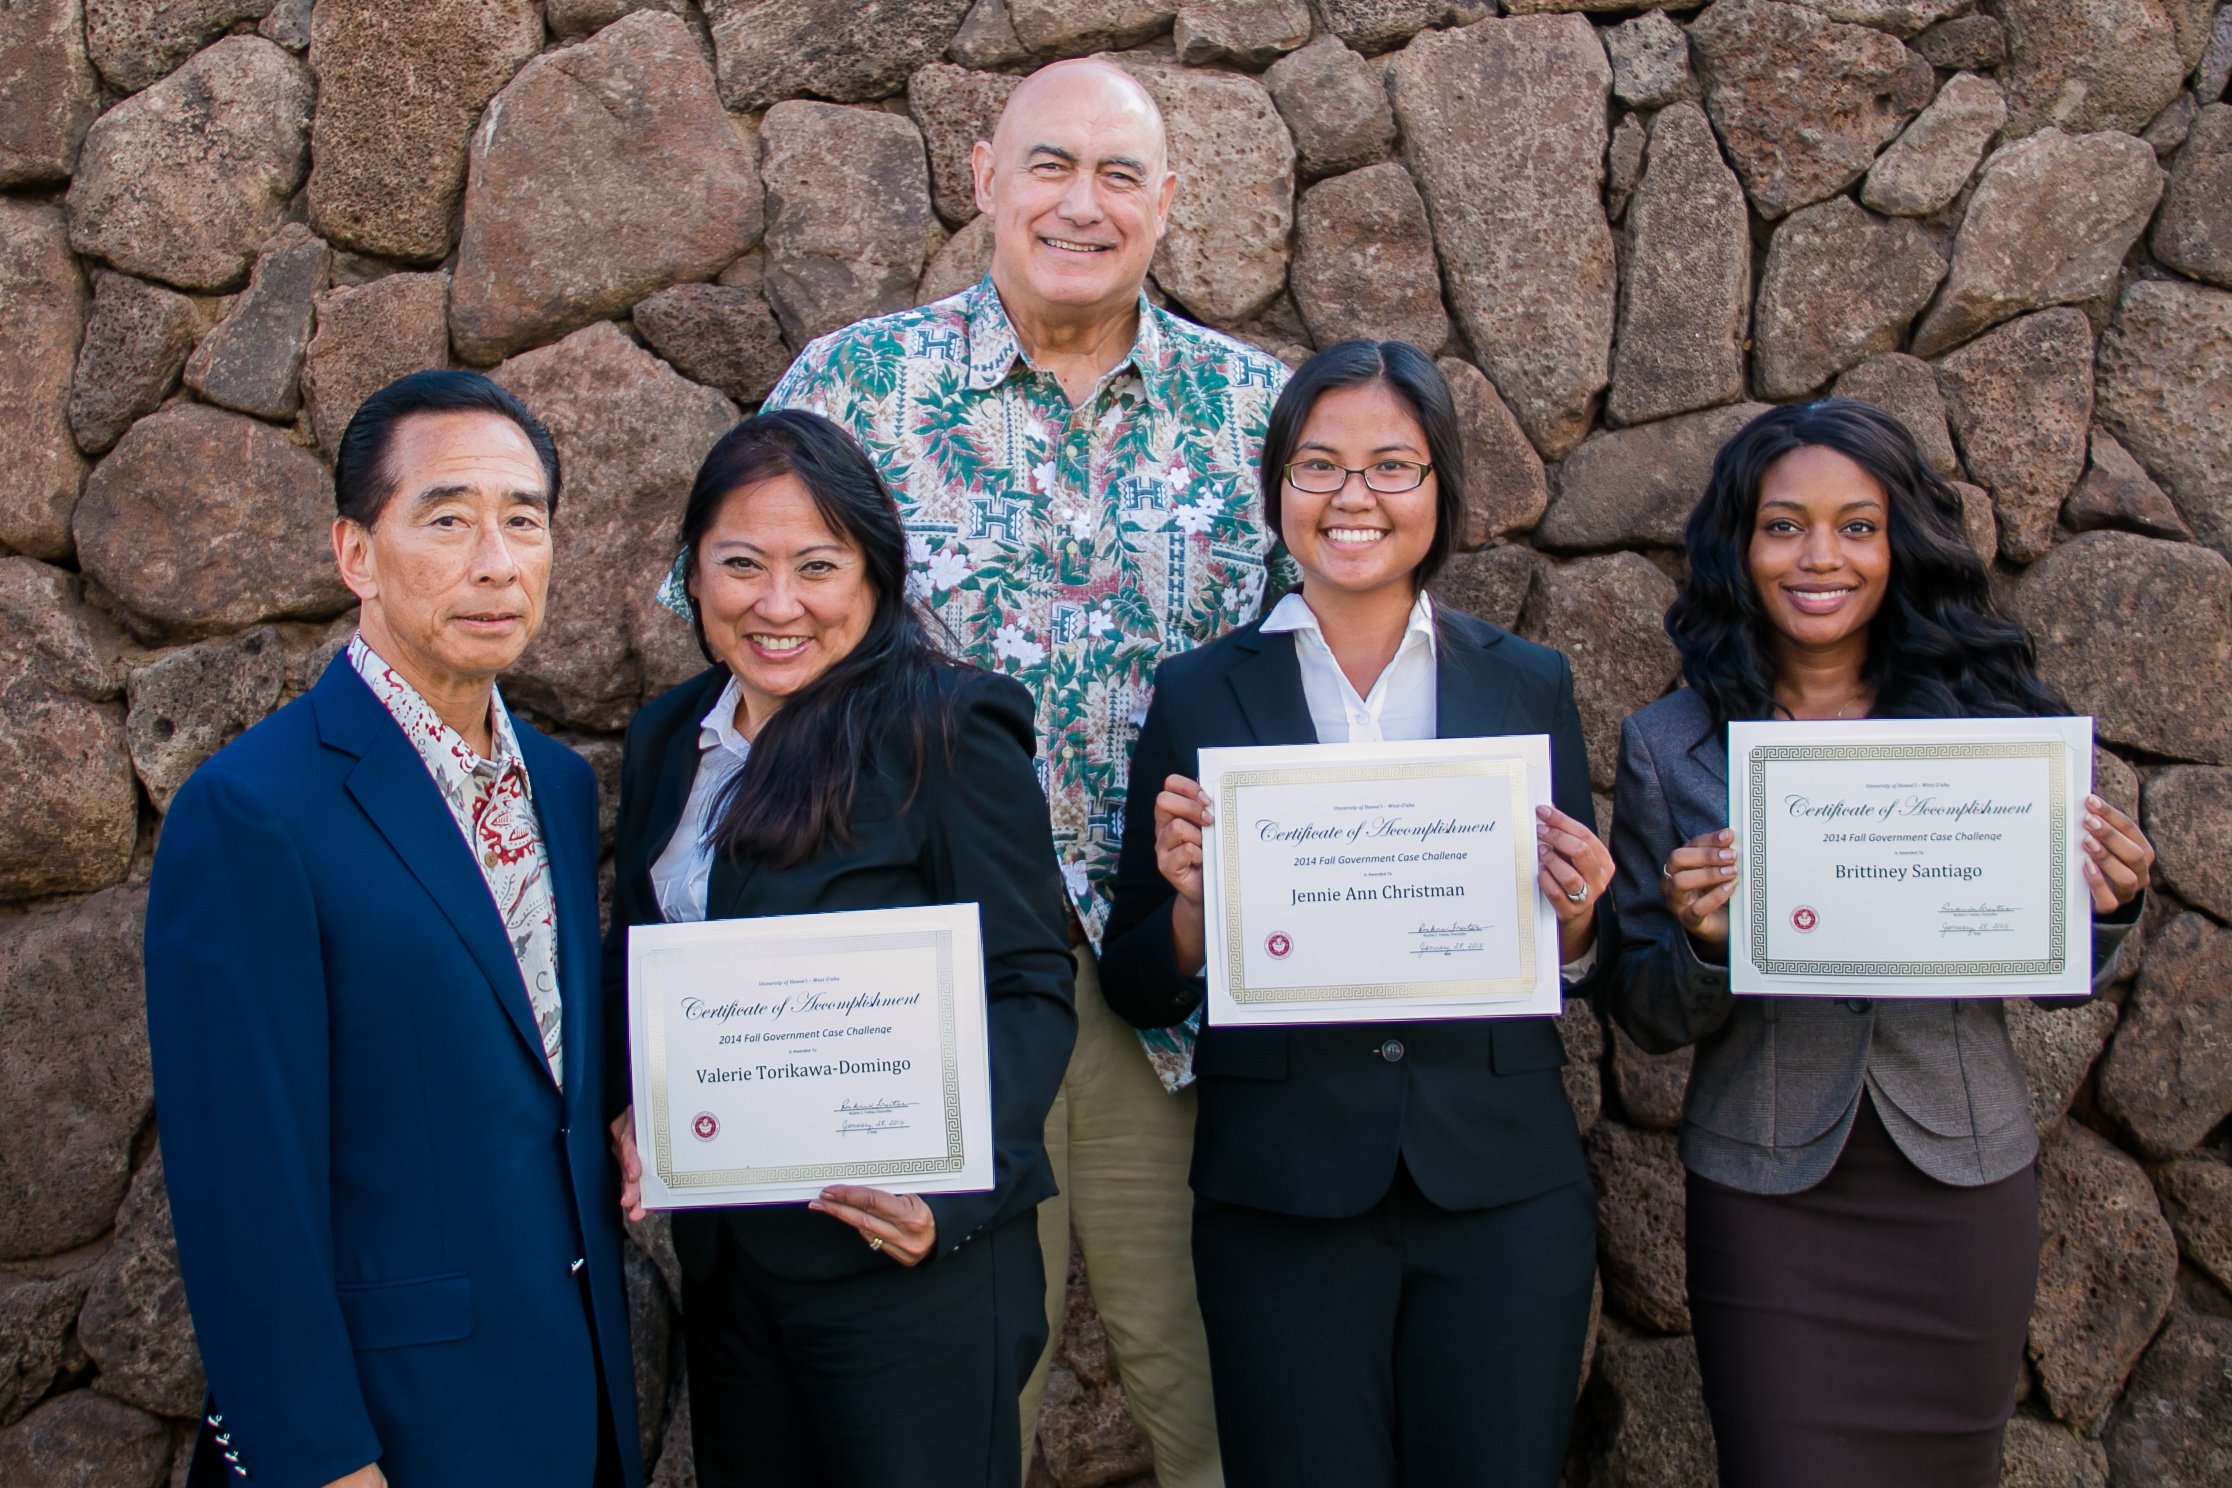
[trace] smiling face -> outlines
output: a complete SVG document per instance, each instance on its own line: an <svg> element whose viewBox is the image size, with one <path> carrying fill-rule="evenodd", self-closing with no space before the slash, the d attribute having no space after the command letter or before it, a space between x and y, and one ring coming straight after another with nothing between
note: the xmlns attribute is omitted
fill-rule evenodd
<svg viewBox="0 0 2232 1488"><path fill-rule="evenodd" d="M744 695L737 722L741 732L752 738L776 708L857 646L874 618L877 596L857 542L827 526L803 482L785 473L729 494L699 542L688 588L697 601L707 644L742 684Z"/></svg>
<svg viewBox="0 0 2232 1488"><path fill-rule="evenodd" d="M477 412L415 414L396 424L384 463L393 491L370 527L344 517L333 524L333 542L343 579L363 603L360 624L370 645L386 660L433 689L487 682L514 663L542 624L552 559L548 484L542 464L524 432L508 418Z"/></svg>
<svg viewBox="0 0 2232 1488"><path fill-rule="evenodd" d="M1162 119L1150 95L1129 75L1107 63L1075 60L1051 65L1025 81L1012 95L990 143L978 142L972 160L978 206L994 221L993 278L1012 311L1046 316L1128 313L1140 292L1157 242L1164 230L1177 179L1168 171Z"/></svg>
<svg viewBox="0 0 2232 1488"><path fill-rule="evenodd" d="M1759 600L1771 624L1786 643L1806 651L1825 652L1856 644L1864 648L1867 629L1883 604L1890 578L1891 554L1887 535L1888 503L1884 489L1852 459L1831 449L1809 445L1776 460L1763 475L1749 550L1749 565Z"/></svg>
<svg viewBox="0 0 2232 1488"><path fill-rule="evenodd" d="M1312 584L1350 593L1364 593L1399 583L1409 590L1412 574L1427 555L1437 530L1438 477L1430 471L1415 489L1394 494L1372 491L1361 476L1350 475L1337 493L1323 494L1300 490L1287 478L1280 493L1280 530L1286 547L1305 572L1305 599ZM1319 396L1302 424L1288 465L1350 470L1431 464L1426 436L1415 415L1384 382L1332 389Z"/></svg>

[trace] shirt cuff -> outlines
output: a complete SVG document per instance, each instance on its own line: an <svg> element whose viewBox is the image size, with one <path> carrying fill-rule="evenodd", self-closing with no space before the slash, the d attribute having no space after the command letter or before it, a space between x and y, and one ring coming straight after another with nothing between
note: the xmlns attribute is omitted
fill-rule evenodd
<svg viewBox="0 0 2232 1488"><path fill-rule="evenodd" d="M1577 959L1562 964L1560 970L1562 980L1565 985L1573 985L1586 979L1595 968L1598 956L1599 942L1593 939L1590 945Z"/></svg>

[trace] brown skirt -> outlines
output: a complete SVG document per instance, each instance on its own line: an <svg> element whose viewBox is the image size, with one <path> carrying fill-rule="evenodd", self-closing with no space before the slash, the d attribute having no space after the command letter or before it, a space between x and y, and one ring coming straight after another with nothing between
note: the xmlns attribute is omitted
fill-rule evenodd
<svg viewBox="0 0 2232 1488"><path fill-rule="evenodd" d="M1990 1185L1965 1188L1939 1184L1900 1153L1867 1095L1831 1175L1811 1189L1780 1197L1743 1192L1691 1173L1687 1179L1688 1288L1705 1394L1716 1435L1722 1488L1994 1488L2035 1288L2038 1253L2035 1165Z"/></svg>

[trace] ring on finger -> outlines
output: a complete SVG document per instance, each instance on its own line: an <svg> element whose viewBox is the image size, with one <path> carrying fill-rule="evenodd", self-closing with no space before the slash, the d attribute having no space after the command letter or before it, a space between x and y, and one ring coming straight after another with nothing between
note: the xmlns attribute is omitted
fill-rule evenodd
<svg viewBox="0 0 2232 1488"><path fill-rule="evenodd" d="M1588 890L1585 885L1581 890L1568 892L1564 896L1570 901L1576 903L1584 903L1588 897Z"/></svg>
<svg viewBox="0 0 2232 1488"><path fill-rule="evenodd" d="M868 1236L866 1241L871 1251L880 1252L884 1247L884 1239L879 1236Z"/></svg>
<svg viewBox="0 0 2232 1488"><path fill-rule="evenodd" d="M1662 864L1662 879L1671 879L1674 875L1674 871L1670 863Z"/></svg>

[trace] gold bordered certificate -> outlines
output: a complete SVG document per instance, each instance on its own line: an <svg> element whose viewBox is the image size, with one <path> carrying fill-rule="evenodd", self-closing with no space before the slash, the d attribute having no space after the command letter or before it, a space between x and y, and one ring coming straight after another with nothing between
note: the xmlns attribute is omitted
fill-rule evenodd
<svg viewBox="0 0 2232 1488"><path fill-rule="evenodd" d="M1732 989L1737 993L1926 998L2084 994L2091 982L2091 901L2082 874L2081 822L2091 774L2091 718L1730 724L1730 821L1738 834L1739 886L1730 903Z"/></svg>
<svg viewBox="0 0 2232 1488"><path fill-rule="evenodd" d="M645 1167L645 1204L657 1209L798 1202L837 1182L917 1193L989 1191L994 1181L984 981L976 904L631 927L629 934L629 999L636 1134Z"/></svg>
<svg viewBox="0 0 2232 1488"><path fill-rule="evenodd" d="M1207 1019L1215 1025L1274 1025L1559 1014L1562 1006L1554 915L1535 884L1534 806L1552 794L1547 735L1531 735L1489 739L1212 749L1200 752L1201 779L1214 804L1215 823L1205 842L1205 899L1209 932Z"/></svg>

